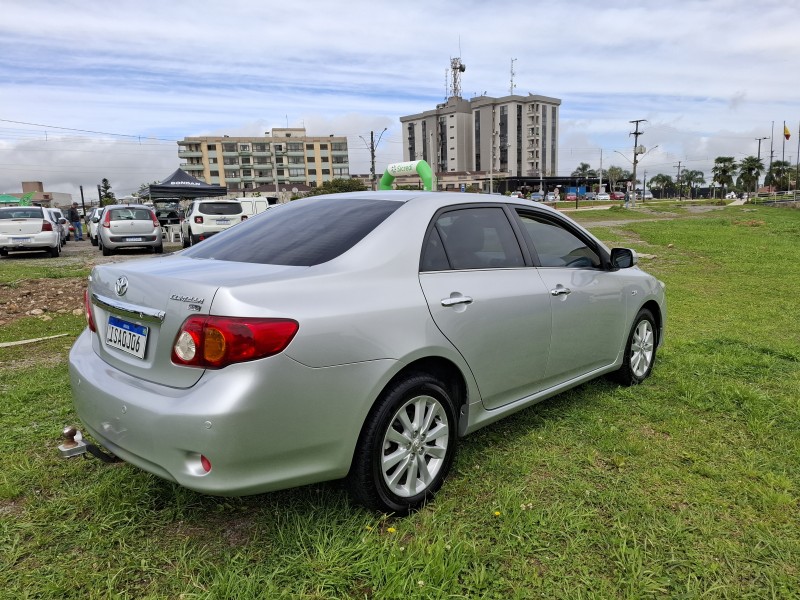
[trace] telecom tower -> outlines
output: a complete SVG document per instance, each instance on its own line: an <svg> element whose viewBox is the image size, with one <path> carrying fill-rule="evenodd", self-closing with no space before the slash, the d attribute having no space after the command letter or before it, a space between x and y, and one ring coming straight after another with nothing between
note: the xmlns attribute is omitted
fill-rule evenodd
<svg viewBox="0 0 800 600"><path fill-rule="evenodd" d="M466 67L461 61L460 57L455 58L451 58L451 66L450 66L452 77L450 92L451 97L461 98L461 84L460 80L461 74L465 71Z"/></svg>

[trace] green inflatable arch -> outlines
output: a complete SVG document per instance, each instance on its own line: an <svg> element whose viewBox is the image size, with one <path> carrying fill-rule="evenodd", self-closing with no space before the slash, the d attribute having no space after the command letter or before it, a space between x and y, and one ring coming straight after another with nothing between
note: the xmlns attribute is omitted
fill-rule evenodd
<svg viewBox="0 0 800 600"><path fill-rule="evenodd" d="M424 190L432 191L435 183L434 176L431 168L426 161L422 160L389 164L379 183L379 190L391 190L394 179L400 175L409 175L416 172L422 180Z"/></svg>

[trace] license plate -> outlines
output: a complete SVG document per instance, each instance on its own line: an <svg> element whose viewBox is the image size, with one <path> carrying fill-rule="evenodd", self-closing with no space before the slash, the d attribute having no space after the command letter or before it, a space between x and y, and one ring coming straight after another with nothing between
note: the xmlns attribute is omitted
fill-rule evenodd
<svg viewBox="0 0 800 600"><path fill-rule="evenodd" d="M127 236L126 241L131 242L141 242L143 238L139 237L128 237Z"/></svg>
<svg viewBox="0 0 800 600"><path fill-rule="evenodd" d="M146 344L148 332L148 328L144 326L139 325L126 321L114 316L109 316L106 334L106 346L113 347L142 359L144 358Z"/></svg>
<svg viewBox="0 0 800 600"><path fill-rule="evenodd" d="M27 237L12 237L11 239L12 243L31 243L31 238Z"/></svg>
<svg viewBox="0 0 800 600"><path fill-rule="evenodd" d="M226 225L230 223L230 220L228 219L217 219L216 222L217 225Z"/></svg>

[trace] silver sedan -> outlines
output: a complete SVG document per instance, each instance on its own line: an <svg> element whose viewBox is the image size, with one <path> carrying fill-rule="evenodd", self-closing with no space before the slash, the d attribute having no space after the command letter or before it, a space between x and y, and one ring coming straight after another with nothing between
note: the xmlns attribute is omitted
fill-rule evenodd
<svg viewBox="0 0 800 600"><path fill-rule="evenodd" d="M246 495L344 477L355 500L373 509L403 514L429 500L442 484L453 461L458 438L592 378L611 373L623 384L638 384L650 375L663 334L666 315L664 284L638 268L634 250L609 249L573 221L546 206L500 196L422 192L383 191L340 194L299 200L256 216L192 248L169 256L94 267L86 297L87 327L70 351L70 374L76 409L92 437L125 461L194 490L215 495Z"/></svg>

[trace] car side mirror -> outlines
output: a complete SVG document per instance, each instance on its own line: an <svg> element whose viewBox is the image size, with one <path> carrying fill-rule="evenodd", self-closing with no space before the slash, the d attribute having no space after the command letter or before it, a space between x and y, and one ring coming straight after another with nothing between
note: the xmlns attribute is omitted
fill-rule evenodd
<svg viewBox="0 0 800 600"><path fill-rule="evenodd" d="M627 248L613 248L611 251L611 264L614 269L621 269L633 267L638 264L638 255L634 250Z"/></svg>

